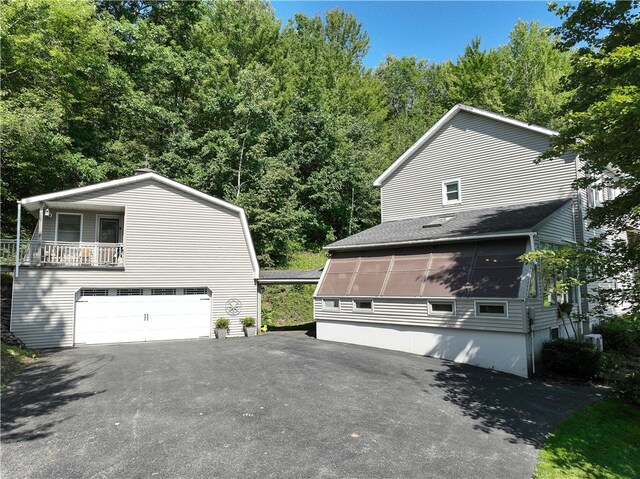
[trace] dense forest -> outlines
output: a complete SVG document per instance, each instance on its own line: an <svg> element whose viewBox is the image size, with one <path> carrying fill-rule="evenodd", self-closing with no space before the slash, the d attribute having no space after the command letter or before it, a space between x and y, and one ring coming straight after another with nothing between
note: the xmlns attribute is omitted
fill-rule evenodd
<svg viewBox="0 0 640 479"><path fill-rule="evenodd" d="M1 55L2 236L15 236L15 199L130 175L134 169L147 165L161 174L245 208L262 265L279 265L295 251L314 250L333 240L376 224L379 220L378 191L371 185L375 178L454 104L463 103L555 128L570 93L560 79L571 71L573 49L557 49L550 29L520 20L514 27L506 44L494 49L483 49L480 38L472 38L456 61L433 63L413 57L388 57L373 70L362 65L370 39L356 17L339 9L312 18L299 13L282 25L269 4L258 1L147 1L3 0L0 19Z"/></svg>

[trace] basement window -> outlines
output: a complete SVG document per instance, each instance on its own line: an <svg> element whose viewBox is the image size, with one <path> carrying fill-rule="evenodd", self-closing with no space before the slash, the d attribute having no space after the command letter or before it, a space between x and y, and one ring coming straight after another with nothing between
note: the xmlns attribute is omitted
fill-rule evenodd
<svg viewBox="0 0 640 479"><path fill-rule="evenodd" d="M323 310L336 311L340 309L339 299L323 299L322 302L322 308Z"/></svg>
<svg viewBox="0 0 640 479"><path fill-rule="evenodd" d="M428 308L429 314L454 314L455 312L454 301L429 301L428 304L429 310Z"/></svg>
<svg viewBox="0 0 640 479"><path fill-rule="evenodd" d="M445 205L454 204L458 204L462 202L461 195L461 179L454 179L456 180L442 181L442 204Z"/></svg>
<svg viewBox="0 0 640 479"><path fill-rule="evenodd" d="M498 302L494 303L484 302L476 302L476 316L503 317L507 317L507 307L506 303Z"/></svg>
<svg viewBox="0 0 640 479"><path fill-rule="evenodd" d="M354 311L368 312L372 312L372 301L370 300L354 300L353 305L354 303Z"/></svg>
<svg viewBox="0 0 640 479"><path fill-rule="evenodd" d="M554 340L559 338L559 327L553 327L555 328L550 328L549 333L550 340Z"/></svg>

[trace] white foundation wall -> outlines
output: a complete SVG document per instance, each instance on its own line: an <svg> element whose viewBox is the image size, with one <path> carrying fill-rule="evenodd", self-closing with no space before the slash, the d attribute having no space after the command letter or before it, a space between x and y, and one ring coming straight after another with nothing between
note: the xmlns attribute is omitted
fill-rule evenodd
<svg viewBox="0 0 640 479"><path fill-rule="evenodd" d="M527 335L518 333L506 333L471 330L435 328L380 324L353 323L342 321L316 321L318 339L380 348L405 352L493 369L524 377L528 377L527 364L527 348L526 343Z"/></svg>

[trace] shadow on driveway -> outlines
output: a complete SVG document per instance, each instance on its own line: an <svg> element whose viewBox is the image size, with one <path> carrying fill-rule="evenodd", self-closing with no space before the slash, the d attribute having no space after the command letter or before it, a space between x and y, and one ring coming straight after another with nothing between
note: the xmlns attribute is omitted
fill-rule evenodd
<svg viewBox="0 0 640 479"><path fill-rule="evenodd" d="M81 382L95 374L96 370L103 367L104 358L96 359L93 363L57 365L47 361L49 354L45 355L42 361L28 368L2 391L1 417L2 429L2 442L14 442L31 441L48 437L57 424L62 423L64 419L39 424L35 427L31 427L34 418L42 416L48 416L58 409L72 402L103 393L105 390L85 392L74 391Z"/></svg>

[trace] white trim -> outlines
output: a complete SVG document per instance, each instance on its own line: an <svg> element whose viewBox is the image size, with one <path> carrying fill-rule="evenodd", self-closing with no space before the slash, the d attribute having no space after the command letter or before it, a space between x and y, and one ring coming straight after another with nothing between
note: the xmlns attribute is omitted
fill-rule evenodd
<svg viewBox="0 0 640 479"><path fill-rule="evenodd" d="M503 319L509 317L508 305L509 301L502 301L480 300L474 300L474 316L481 318L498 318ZM478 312L478 305L504 305L504 315L496 314L482 314Z"/></svg>
<svg viewBox="0 0 640 479"><path fill-rule="evenodd" d="M352 299L352 311L355 313L374 313L374 303L373 299L367 298L355 298L357 299ZM370 302L371 304L371 308L357 308L356 306L356 302Z"/></svg>
<svg viewBox="0 0 640 479"><path fill-rule="evenodd" d="M105 218L106 219L114 219L118 220L118 229L117 234L116 243L123 243L123 238L120 236L123 236L123 227L120 223L120 216L115 215L111 214L100 214L96 213L95 243L100 243L100 227L101 219ZM122 232L120 231L122 227Z"/></svg>
<svg viewBox="0 0 640 479"><path fill-rule="evenodd" d="M443 317L456 316L457 311L456 304L456 300L441 300L433 298L429 298L427 301L427 315L432 316ZM433 311L432 307L432 303L443 304L452 304L452 311L450 312L437 311Z"/></svg>
<svg viewBox="0 0 640 479"><path fill-rule="evenodd" d="M98 191L119 186L136 183L147 180L154 180L190 194L211 203L239 214L254 272L254 279L259 279L259 266L251 237L247 220L243 209L237 206L206 194L197 190L154 173L146 173L121 179L114 180L78 188L71 189L53 193L30 197L22 199L19 203L26 206L35 203Z"/></svg>
<svg viewBox="0 0 640 479"><path fill-rule="evenodd" d="M80 243L83 242L83 213L82 213L60 211L56 213L56 217L54 235L54 241L57 242L58 240L58 231L59 215L65 215L80 216L80 233L78 242Z"/></svg>
<svg viewBox="0 0 640 479"><path fill-rule="evenodd" d="M461 104L457 104L451 109L437 122L416 142L406 151L388 168L374 181L374 186L381 187L386 180L403 164L450 120L460 111L464 111L486 117L548 136L556 136L559 134L557 131L534 125L488 111Z"/></svg>
<svg viewBox="0 0 640 479"><path fill-rule="evenodd" d="M390 247L410 245L441 243L464 241L471 241L489 239L507 238L516 237L525 237L538 234L536 232L526 231L516 233L492 234L472 236L431 239L427 239L407 241L380 243L374 243L359 245L335 246L328 245L323 248L332 251L356 250L365 249L376 249Z"/></svg>
<svg viewBox="0 0 640 479"><path fill-rule="evenodd" d="M331 259L331 256L329 255L322 270L320 278L314 290L313 297L314 298L318 297L318 295L319 289L322 284L324 280L325 275L328 269L328 266Z"/></svg>
<svg viewBox="0 0 640 479"><path fill-rule="evenodd" d="M315 284L319 282L319 279L269 279L261 278L256 281L261 284Z"/></svg>
<svg viewBox="0 0 640 479"><path fill-rule="evenodd" d="M449 205L462 204L462 187L460 178L455 179L447 180L441 182L442 194L442 205L444 206ZM454 183L457 184L457 188L458 198L455 200L448 200L447 193L447 186Z"/></svg>

